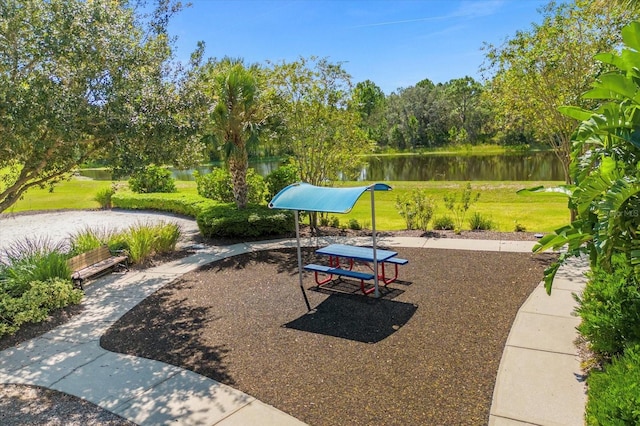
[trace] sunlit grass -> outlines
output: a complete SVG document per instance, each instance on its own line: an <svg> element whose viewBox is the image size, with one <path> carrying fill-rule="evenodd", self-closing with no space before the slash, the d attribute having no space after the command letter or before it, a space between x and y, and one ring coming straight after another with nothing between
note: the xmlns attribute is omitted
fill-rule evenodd
<svg viewBox="0 0 640 426"><path fill-rule="evenodd" d="M549 232L567 223L569 219L566 196L553 193L516 194L519 189L537 186L556 186L562 182L533 182L479 181L471 183L473 193L480 192L480 198L469 210L469 215L476 211L486 216L496 224L497 230L507 232L513 231L517 225L522 226L531 232ZM52 193L47 190L35 189L28 191L24 198L9 209L6 213L34 210L71 209L97 209L100 205L93 199L99 190L110 187L113 182L82 179L73 179L56 186ZM397 181L388 183L394 188L388 192L375 192L376 216L376 229L381 230L400 230L405 228L404 221L395 208L395 200L398 195L416 188L424 189L435 202L434 218L447 214L443 199L448 192L461 192L467 182L434 181L416 182ZM335 215L342 224L348 224L352 218L365 227L371 227L371 200L369 194L364 194L349 214ZM175 181L179 193L197 194L195 181ZM364 182L348 182L341 185L350 186L358 186L368 184ZM127 182L119 182L125 187Z"/></svg>

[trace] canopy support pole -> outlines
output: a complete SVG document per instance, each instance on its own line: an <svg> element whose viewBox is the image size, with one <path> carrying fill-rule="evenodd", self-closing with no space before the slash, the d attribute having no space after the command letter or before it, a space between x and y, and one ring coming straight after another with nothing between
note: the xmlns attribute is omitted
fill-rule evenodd
<svg viewBox="0 0 640 426"><path fill-rule="evenodd" d="M303 268L302 263L301 244L299 226L299 210L294 210L297 245L297 252L299 275L299 283L308 311L312 310L303 285Z"/></svg>
<svg viewBox="0 0 640 426"><path fill-rule="evenodd" d="M375 184L369 188L371 195L371 204L372 226L372 234L373 256L374 282L374 286L375 290L374 293L374 297L379 298L380 296L379 288L378 269L377 253L376 248L377 243L376 238L375 212L375 195L374 197L375 189Z"/></svg>

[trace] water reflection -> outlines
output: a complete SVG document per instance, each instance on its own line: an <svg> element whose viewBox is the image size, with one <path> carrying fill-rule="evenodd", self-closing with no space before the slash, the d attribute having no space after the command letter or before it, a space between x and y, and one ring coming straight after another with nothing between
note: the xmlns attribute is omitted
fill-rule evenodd
<svg viewBox="0 0 640 426"><path fill-rule="evenodd" d="M359 180L382 181L425 181L434 180L467 181L491 180L506 181L562 181L564 177L561 163L552 152L543 152L539 153L465 156L447 155L427 155L370 157L367 163L360 173ZM279 161L262 161L249 164L261 175L266 176L280 165ZM82 169L79 174L98 180L111 180L109 171L95 169ZM189 170L172 169L175 180L193 180L193 169ZM196 169L202 173L209 173L214 166L201 166Z"/></svg>

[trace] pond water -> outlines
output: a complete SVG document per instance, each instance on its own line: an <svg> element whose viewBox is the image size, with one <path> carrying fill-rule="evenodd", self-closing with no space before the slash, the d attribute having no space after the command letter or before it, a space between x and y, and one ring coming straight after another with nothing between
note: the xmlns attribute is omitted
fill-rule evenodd
<svg viewBox="0 0 640 426"><path fill-rule="evenodd" d="M369 157L367 163L360 172L359 180L380 181L424 181L437 180L460 181L563 181L564 177L561 163L553 152L534 152L536 153L489 155L435 155L375 156ZM252 162L250 166L264 177L279 166L279 161ZM82 169L79 174L98 180L110 180L110 173L104 170L92 169ZM193 170L183 170L171 169L176 180L193 180ZM208 173L214 166L202 166L197 168L201 173Z"/></svg>

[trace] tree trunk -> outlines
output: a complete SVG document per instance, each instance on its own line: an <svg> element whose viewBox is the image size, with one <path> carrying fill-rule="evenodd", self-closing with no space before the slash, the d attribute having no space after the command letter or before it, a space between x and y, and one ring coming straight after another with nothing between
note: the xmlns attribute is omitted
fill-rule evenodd
<svg viewBox="0 0 640 426"><path fill-rule="evenodd" d="M229 171L231 175L233 188L232 189L236 205L238 209L242 209L246 207L248 199L248 187L246 178L248 167L248 157L245 150L244 155L242 153L235 155L229 159Z"/></svg>

